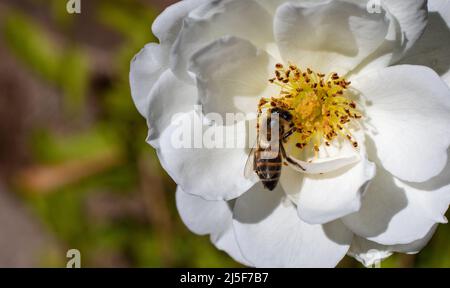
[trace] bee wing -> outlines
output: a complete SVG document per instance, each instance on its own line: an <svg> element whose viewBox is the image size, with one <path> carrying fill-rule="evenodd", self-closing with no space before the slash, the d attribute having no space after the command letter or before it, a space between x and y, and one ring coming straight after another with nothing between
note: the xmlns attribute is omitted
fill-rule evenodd
<svg viewBox="0 0 450 288"><path fill-rule="evenodd" d="M244 176L245 178L250 180L257 181L258 178L254 170L254 160L256 148L256 144L250 151L249 156L248 156L244 170Z"/></svg>

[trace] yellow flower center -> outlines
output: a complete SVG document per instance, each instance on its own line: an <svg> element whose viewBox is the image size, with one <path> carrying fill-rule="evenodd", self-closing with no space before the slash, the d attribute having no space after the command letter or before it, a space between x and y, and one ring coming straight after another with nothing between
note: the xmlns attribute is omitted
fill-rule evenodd
<svg viewBox="0 0 450 288"><path fill-rule="evenodd" d="M270 83L280 86L280 94L274 97L261 99L258 112L276 107L289 111L292 115L292 123L290 128L295 130L296 147L302 149L312 142L315 151L317 154L322 143L329 146L332 141L340 135L348 139L354 147L358 147L358 144L350 132L347 126L354 119L358 119L362 117L361 113L356 107L356 103L350 99L347 89L351 83L336 73L331 73L327 76L323 74L317 73L308 68L305 72L294 65L290 65L287 69L281 64L277 64L274 78L269 80Z"/></svg>

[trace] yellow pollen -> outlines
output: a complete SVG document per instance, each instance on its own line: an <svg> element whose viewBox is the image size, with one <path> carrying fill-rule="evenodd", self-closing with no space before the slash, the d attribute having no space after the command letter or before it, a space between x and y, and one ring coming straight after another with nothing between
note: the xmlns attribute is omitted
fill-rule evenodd
<svg viewBox="0 0 450 288"><path fill-rule="evenodd" d="M269 82L280 87L280 94L274 97L261 99L258 110L267 109L271 109L275 107L289 111L292 115L292 129L295 129L297 148L302 149L312 142L314 153L317 155L319 148L322 144L329 146L331 142L339 136L349 140L355 148L359 146L347 127L352 120L361 118L362 114L357 108L355 102L349 98L347 90L351 83L336 73L331 73L328 75L317 73L308 68L304 72L294 65L290 65L286 68L281 64L276 64L275 77L269 80Z"/></svg>

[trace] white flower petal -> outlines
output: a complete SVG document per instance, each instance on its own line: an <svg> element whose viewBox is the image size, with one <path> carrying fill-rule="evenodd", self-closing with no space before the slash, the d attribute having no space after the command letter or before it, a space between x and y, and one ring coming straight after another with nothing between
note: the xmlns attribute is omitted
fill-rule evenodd
<svg viewBox="0 0 450 288"><path fill-rule="evenodd" d="M275 36L284 60L293 62L302 67L309 67L314 70L324 73L335 72L345 74L356 67L382 44L387 34L389 24L383 14L368 14L367 10L358 5L342 1L326 1L302 3L286 3L279 7L276 13L274 25Z"/></svg>
<svg viewBox="0 0 450 288"><path fill-rule="evenodd" d="M437 223L446 223L447 219L444 216L450 202L450 188L449 181L450 165L445 174L426 183L417 184L405 183L395 178L388 172L378 166L377 174L371 183L363 201L360 211L342 218L343 222L356 234L371 241L386 245L407 244L415 241L424 238L433 226Z"/></svg>
<svg viewBox="0 0 450 288"><path fill-rule="evenodd" d="M337 1L335 0L256 0L273 15L275 14L277 9L283 4L290 2L290 3L313 6L318 4L319 3L320 5L329 3L332 1ZM365 3L369 0L340 0L338 1L342 1L357 5L364 9L367 7L367 3Z"/></svg>
<svg viewBox="0 0 450 288"><path fill-rule="evenodd" d="M239 112L252 112L256 113L257 105L261 94L270 95L266 91L272 88L274 92L278 89L273 85L269 85L268 79L273 71L275 63L265 51L259 50L248 41L233 37L224 37L208 45L196 53L192 58L190 69L196 76L200 102L203 106L205 113L221 113L224 117L226 113Z"/></svg>
<svg viewBox="0 0 450 288"><path fill-rule="evenodd" d="M273 191L264 190L260 184L236 200L234 212L233 226L238 244L245 258L250 260L257 267L334 267L343 258L349 247L353 235L341 222L337 221L322 225L311 225L301 221L298 217L294 205L289 201L283 201L284 194L279 186Z"/></svg>
<svg viewBox="0 0 450 288"><path fill-rule="evenodd" d="M183 23L183 19L193 10L199 6L211 0L186 0L184 1L180 1L168 7L157 17L153 23L152 27L152 31L155 36L159 39L161 43L169 45L169 50L170 47L176 39L181 28Z"/></svg>
<svg viewBox="0 0 450 288"><path fill-rule="evenodd" d="M249 189L254 183L244 177L244 170L248 153L245 143L238 142L246 139L246 123L241 122L234 125L223 126L204 123L205 119L196 111L192 112L178 115L171 125L163 131L159 139L153 145L157 147L158 156L163 167L174 180L185 192L199 196L207 200L230 200L238 197ZM214 142L202 141L202 137L210 134L218 137L217 143L224 146L213 147ZM224 141L219 140L223 136ZM181 137L183 141L179 142Z"/></svg>
<svg viewBox="0 0 450 288"><path fill-rule="evenodd" d="M181 28L183 20L193 9L211 0L189 0L187 1L181 1L170 6L157 17L153 23L152 28L153 33L159 40L160 44L154 43L147 44L133 59L130 66L130 82L132 97L139 112L145 117L147 116L149 99L148 94L160 76L169 66L169 52Z"/></svg>
<svg viewBox="0 0 450 288"><path fill-rule="evenodd" d="M363 98L367 99L366 109L369 134L375 143L377 155L380 159L383 166L394 175L406 181L423 182L440 173L446 164L447 149L450 144L450 89L431 69L419 66L400 65L383 69L354 79L352 86L361 92Z"/></svg>
<svg viewBox="0 0 450 288"><path fill-rule="evenodd" d="M150 43L145 46L133 59L130 64L130 74L129 76L131 92L136 107L141 114L145 117L147 117L149 99L148 94L163 72L163 71L167 69L168 55L167 51L161 45L154 43Z"/></svg>
<svg viewBox="0 0 450 288"><path fill-rule="evenodd" d="M289 0L257 0L260 5L264 7L271 15L274 15L278 7L288 1Z"/></svg>
<svg viewBox="0 0 450 288"><path fill-rule="evenodd" d="M428 9L431 14L435 12L439 13L445 22L450 28L450 1L448 0L428 0Z"/></svg>
<svg viewBox="0 0 450 288"><path fill-rule="evenodd" d="M195 86L189 85L184 82L177 79L168 68L161 76L158 82L155 84L147 98L148 103L145 111L147 116L147 120L149 124L149 136L147 140L153 143L158 138L162 131L170 125L173 116L177 113L188 112L193 110L198 98L197 90Z"/></svg>
<svg viewBox="0 0 450 288"><path fill-rule="evenodd" d="M374 177L375 171L375 165L367 160L362 160L357 164L350 168L344 169L330 173L326 176L322 175L309 176L305 176L303 180L303 184L299 194L298 211L300 218L306 222L312 224L320 224L327 223L334 220L357 211L361 208L362 198L368 188L370 180Z"/></svg>
<svg viewBox="0 0 450 288"><path fill-rule="evenodd" d="M425 237L408 244L392 245L383 245L376 243L355 235L352 242L348 255L353 257L364 265L367 266L371 266L384 259L390 256L395 252L405 253L410 254L415 254L419 252L429 241L433 235L436 229L437 225L434 225Z"/></svg>
<svg viewBox="0 0 450 288"><path fill-rule="evenodd" d="M389 257L393 254L393 251L386 246L370 241L356 235L355 235L352 242L351 246L348 252L348 255L354 258L363 264L364 266L369 267L375 265L379 263L383 260Z"/></svg>
<svg viewBox="0 0 450 288"><path fill-rule="evenodd" d="M394 37L400 36L400 42L390 63L392 63L400 59L416 42L422 34L427 24L427 0L383 0L383 6L395 17L396 23L399 26L398 31L395 31L395 35L391 35Z"/></svg>
<svg viewBox="0 0 450 288"><path fill-rule="evenodd" d="M288 165L293 169L304 174L317 175L330 173L332 172L351 165L360 161L360 157L356 153L351 155L347 155L339 156L324 158L320 158L309 161L300 160L294 157L289 158L293 161L288 161Z"/></svg>
<svg viewBox="0 0 450 288"><path fill-rule="evenodd" d="M354 74L363 74L375 70L381 69L391 65L397 62L411 49L422 34L427 24L427 13L426 0L384 0L379 2L370 0L345 0L347 1L358 2L364 7L368 7L369 11L375 12L386 11L386 16L389 20L389 29L385 40L382 45L361 63L356 69L351 72Z"/></svg>
<svg viewBox="0 0 450 288"><path fill-rule="evenodd" d="M225 230L222 234L211 235L211 240L218 249L224 251L229 255L236 261L240 263L250 267L255 266L244 258L237 243L234 231L231 222L229 228Z"/></svg>
<svg viewBox="0 0 450 288"><path fill-rule="evenodd" d="M230 226L232 219L232 205L226 201L208 201L200 197L184 192L178 185L176 193L176 203L178 211L184 224L193 232L200 235L215 234L219 234Z"/></svg>
<svg viewBox="0 0 450 288"><path fill-rule="evenodd" d="M196 196L186 193L179 187L177 187L176 198L176 204L182 220L191 231L197 234L202 235L211 234L211 240L217 248L226 252L234 259L239 262L249 266L251 265L248 261L244 259L237 245L232 227L232 208L233 204L226 201L208 201Z"/></svg>
<svg viewBox="0 0 450 288"><path fill-rule="evenodd" d="M171 68L178 77L183 80L193 82L193 75L189 75L187 68L192 55L204 46L217 39L224 36L234 36L250 40L254 44L260 47L264 47L268 42L273 42L272 25L272 19L268 12L261 6L256 1L250 0L243 1L239 0L222 0L218 1L212 1L201 6L190 13L188 17L184 19L183 26L171 52Z"/></svg>
<svg viewBox="0 0 450 288"><path fill-rule="evenodd" d="M367 189L369 182L375 175L376 169L375 165L367 160L364 147L364 141L360 142L361 150L361 161L349 167L341 168L332 172L321 175L304 175L301 177L298 173L288 168L283 170L283 174L281 178L281 183L287 194L293 196L294 202L296 200L299 217L304 221L310 224L320 224L327 223L334 220L357 211L360 209L363 195Z"/></svg>
<svg viewBox="0 0 450 288"><path fill-rule="evenodd" d="M281 184L292 201L297 204L298 212L301 219L306 222L312 224L320 224L329 222L359 210L361 206L362 197L367 189L369 182L375 175L375 165L367 160L363 131L359 130L352 133L359 144L358 161L350 163L354 165L346 165L323 174L309 175L308 174L302 175L292 169L288 168L284 169L281 179ZM348 152L350 156L356 152L354 148L349 141L345 141L343 147L339 150L335 148L328 152L335 154ZM325 151L334 146L321 148L321 153Z"/></svg>
<svg viewBox="0 0 450 288"><path fill-rule="evenodd" d="M355 149L350 141L345 137L339 137L328 146L324 142L319 148L318 157L313 153L314 149L311 144L300 150L295 146L296 142L295 134L285 146L286 153L289 157L288 165L295 170L302 173L312 175L321 174L325 174L345 168L349 168L353 164L354 164L366 157L361 157L365 152L361 153L361 148L364 149L363 145L364 141L364 133L362 129L358 128L354 129L349 127L352 132L353 136L362 147Z"/></svg>
<svg viewBox="0 0 450 288"><path fill-rule="evenodd" d="M413 47L401 62L405 64L423 65L431 68L437 72L444 80L450 86L450 53L448 52L450 49L450 0L429 0L428 3L429 9L428 24L422 37L417 41Z"/></svg>

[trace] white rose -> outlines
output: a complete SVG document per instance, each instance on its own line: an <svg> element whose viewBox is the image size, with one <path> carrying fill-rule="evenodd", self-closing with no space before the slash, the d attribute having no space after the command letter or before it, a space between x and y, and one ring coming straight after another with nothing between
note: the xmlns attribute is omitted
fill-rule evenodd
<svg viewBox="0 0 450 288"><path fill-rule="evenodd" d="M255 267L334 267L348 253L368 266L396 252L416 253L426 245L438 223L446 223L445 213L450 202L450 167L448 163L448 148L450 144L450 29L450 1L437 0L429 1L429 14L426 0L384 0L381 7L370 8L374 1L352 0L216 0L185 0L170 6L154 22L152 30L161 42L148 44L131 62L130 80L132 95L138 110L145 117L150 128L148 141L157 151L162 165L178 185L176 196L178 209L184 222L195 234L211 234L211 241L239 262ZM271 192L244 176L245 162L250 151L246 148L200 148L178 149L173 146L173 133L179 128L171 119L176 113L181 121L203 121L202 114L192 110L194 105L201 104L204 113L256 113L260 99L274 97L289 107L301 127L314 127L314 140L307 138L307 147L297 148L294 140L289 139L289 155L298 160L305 153L316 154L298 163L306 166L306 172L291 165L283 168L279 185ZM222 130L235 128L207 121L198 123L204 127ZM344 92L338 101L327 102L319 95L331 95L340 89ZM285 75L291 64L300 69L306 76ZM297 143L308 135L301 129L294 133ZM302 85L320 84L322 76L325 88L316 88ZM282 76L271 83L276 68ZM239 130L238 139L248 137L246 131ZM328 139L325 132L335 131L337 135ZM294 101L284 97L285 93L294 93ZM326 111L337 111L336 117L328 115ZM274 67L276 63L283 63L283 69ZM310 115L322 110L319 118ZM341 118L351 118L339 124Z"/></svg>

